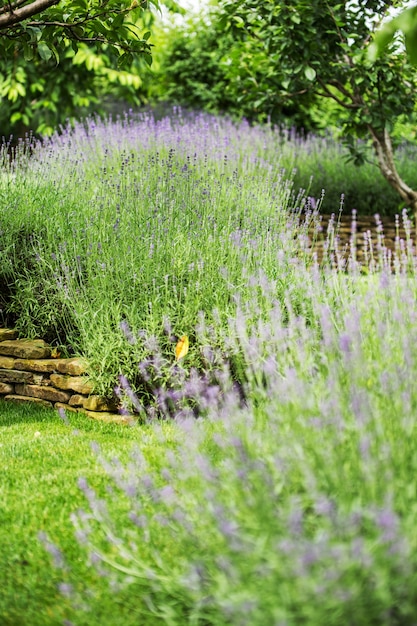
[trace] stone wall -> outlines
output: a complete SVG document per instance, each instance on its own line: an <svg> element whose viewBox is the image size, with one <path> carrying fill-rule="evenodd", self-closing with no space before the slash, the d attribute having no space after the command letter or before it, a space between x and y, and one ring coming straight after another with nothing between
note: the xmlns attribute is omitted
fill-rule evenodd
<svg viewBox="0 0 417 626"><path fill-rule="evenodd" d="M120 415L115 404L94 393L94 388L88 377L86 362L80 358L60 358L50 346L42 340L18 339L14 330L0 328L0 395L4 400L23 403L30 402L43 406L73 412L81 412L89 417L103 421L125 424L132 424L133 416Z"/></svg>
<svg viewBox="0 0 417 626"><path fill-rule="evenodd" d="M354 231L355 252L357 261L364 263L378 253L378 240L382 237L383 246L393 254L400 252L402 246L406 247L407 234L400 220L400 224L397 228L394 218L381 217L377 225L375 216L356 216L354 229L352 222L352 215L335 215L334 219L329 215L321 213L320 218L321 231L317 233L316 225L311 225L309 232L313 248L317 254L320 262L323 257L324 249L328 244L329 223L333 224L331 230L337 238L337 245L339 252L345 259L349 256L352 237L352 231ZM415 237L413 230L410 237ZM331 248L335 238L332 237ZM370 244L372 248L372 254L370 254Z"/></svg>

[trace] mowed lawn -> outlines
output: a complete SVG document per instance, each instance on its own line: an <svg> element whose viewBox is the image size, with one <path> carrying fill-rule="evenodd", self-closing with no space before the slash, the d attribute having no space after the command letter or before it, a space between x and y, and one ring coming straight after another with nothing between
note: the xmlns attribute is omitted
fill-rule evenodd
<svg viewBox="0 0 417 626"><path fill-rule="evenodd" d="M75 540L70 514L80 507L85 507L85 497L77 485L80 476L86 477L96 488L105 490L105 473L91 450L91 442L97 442L108 455L127 456L134 442L144 439L143 449L152 456L157 454L158 444L152 437L150 427L125 427L108 425L71 414L67 425L56 412L31 406L23 406L0 401L0 625L5 626L53 626L59 624L72 613L71 604L59 590L59 585L65 580L77 583L85 589L94 589L97 598L89 598L93 608L85 614L77 617L77 624L99 625L136 624L140 601L131 589L114 599L105 581L86 565L86 558ZM71 561L71 573L53 566L54 560L38 537L42 530L52 538Z"/></svg>

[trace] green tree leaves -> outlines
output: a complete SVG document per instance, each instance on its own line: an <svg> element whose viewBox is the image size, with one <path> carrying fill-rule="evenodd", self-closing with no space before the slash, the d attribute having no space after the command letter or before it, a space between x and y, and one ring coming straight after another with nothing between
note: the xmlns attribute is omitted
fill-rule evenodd
<svg viewBox="0 0 417 626"><path fill-rule="evenodd" d="M277 81L279 77L276 68L277 63L257 41L255 45L246 31L246 21L238 15L223 15L223 2L218 6L213 2L210 10L197 17L190 17L180 25L165 30L160 46L155 55L157 80L152 91L153 96L191 108L202 109L215 113L224 113L259 122L270 120L275 123L287 121L301 127L310 129L315 126L308 110L309 96L300 94L297 100L277 97ZM247 18L255 30L258 26L258 16L254 10ZM313 68L307 71L313 81ZM291 80L290 73L287 79L288 88ZM304 71L304 65L300 65L300 71ZM270 3L272 9L277 3Z"/></svg>
<svg viewBox="0 0 417 626"><path fill-rule="evenodd" d="M65 53L69 41L76 52L81 42L101 47L112 48L120 53L149 54L150 46L146 38L142 37L137 21L143 11L143 6L159 7L158 0L151 0L143 4L121 0L108 0L99 3L88 0L38 0L24 1L18 0L11 4L5 4L0 10L0 53L24 47L27 60L31 55L30 48L46 62L53 55L58 63L61 54Z"/></svg>
<svg viewBox="0 0 417 626"><path fill-rule="evenodd" d="M20 135L30 128L38 133L51 133L57 125L93 106L96 112L100 112L104 94L111 92L138 105L144 96L140 91L148 67L152 62L152 45L150 38L156 10L161 5L158 0L143 1L133 0L15 0L0 7L0 126L4 135ZM175 11L176 4L173 0L165 0L164 5Z"/></svg>
<svg viewBox="0 0 417 626"><path fill-rule="evenodd" d="M383 25L376 33L373 41L369 48L369 59L373 62L383 54L394 39L397 32L401 30L404 36L405 47L411 63L417 66L417 5L402 11L397 17L390 20Z"/></svg>
<svg viewBox="0 0 417 626"><path fill-rule="evenodd" d="M247 97L255 103L269 94L271 99L296 101L300 97L309 98L310 102L333 100L336 104L337 121L345 136L364 137L371 140L382 174L417 215L417 195L399 176L395 167L390 133L397 118L405 119L414 112L416 87L416 72L409 62L394 35L399 27L404 33L406 47L413 61L417 60L417 7L409 9L384 26L375 41L390 54L376 58L375 47L370 46L373 28L387 17L389 9L401 3L382 0L369 0L365 2L306 0L272 2L272 0L223 0L220 8L222 25L247 47L246 59L264 57L263 81L252 85L252 89L247 91ZM236 67L236 74L241 76L253 70L253 65L249 71ZM352 153L355 162L360 162L361 157ZM369 59L374 54L373 62Z"/></svg>

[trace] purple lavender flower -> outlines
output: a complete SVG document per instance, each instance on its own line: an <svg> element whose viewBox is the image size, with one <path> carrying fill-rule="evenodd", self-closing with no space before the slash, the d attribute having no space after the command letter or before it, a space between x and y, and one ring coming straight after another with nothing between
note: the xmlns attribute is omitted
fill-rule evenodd
<svg viewBox="0 0 417 626"><path fill-rule="evenodd" d="M124 335L130 344L132 345L136 344L136 338L133 334L127 321L128 320L122 320L120 323L120 328L124 334Z"/></svg>
<svg viewBox="0 0 417 626"><path fill-rule="evenodd" d="M58 411L59 416L63 422L67 425L71 424L70 423L66 412L64 408L59 406Z"/></svg>
<svg viewBox="0 0 417 626"><path fill-rule="evenodd" d="M346 333L342 333L339 338L339 342L340 348L345 354L350 354L352 351L352 340L351 336Z"/></svg>

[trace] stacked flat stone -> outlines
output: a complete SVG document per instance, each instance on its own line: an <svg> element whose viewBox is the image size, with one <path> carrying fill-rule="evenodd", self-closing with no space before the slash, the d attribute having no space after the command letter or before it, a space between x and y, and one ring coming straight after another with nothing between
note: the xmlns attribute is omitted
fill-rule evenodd
<svg viewBox="0 0 417 626"><path fill-rule="evenodd" d="M43 340L18 339L15 330L0 328L0 394L5 400L23 403L32 402L42 406L74 412L81 412L94 419L113 423L128 424L133 422L133 416L119 415L115 404L94 393L93 384L88 380L87 365L84 359L78 357L66 358L53 358L53 349Z"/></svg>
<svg viewBox="0 0 417 626"><path fill-rule="evenodd" d="M328 233L329 223L333 222L333 231L338 237L338 250L341 257L347 259L351 250L352 228L352 215L339 215L332 216L327 214L320 214L321 233L314 233L315 225L311 225L309 233L314 244L313 249L317 253L318 261L322 261ZM379 227L374 216L357 216L355 220L355 259L361 263L366 263L366 258L372 258L369 249L371 239L374 257L378 248ZM407 242L407 234L402 222L397 230L395 219L384 217L379 219L379 223L382 228L383 240L383 245L393 253L399 253L400 239Z"/></svg>

